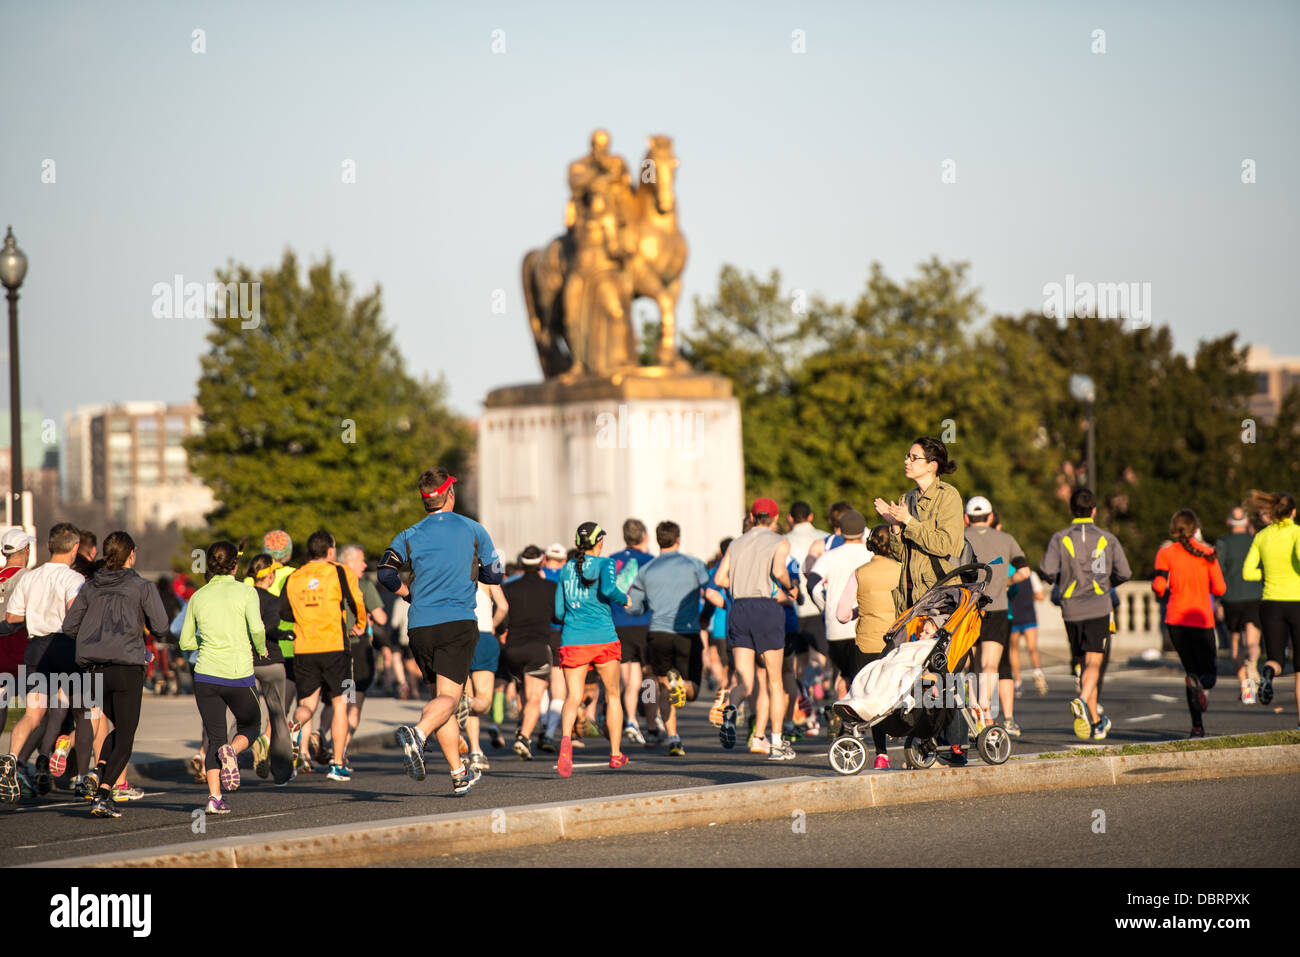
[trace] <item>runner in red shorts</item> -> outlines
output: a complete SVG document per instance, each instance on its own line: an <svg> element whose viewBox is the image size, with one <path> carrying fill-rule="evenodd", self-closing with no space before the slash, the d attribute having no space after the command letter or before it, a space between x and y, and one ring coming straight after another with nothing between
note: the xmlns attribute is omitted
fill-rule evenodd
<svg viewBox="0 0 1300 957"><path fill-rule="evenodd" d="M611 606L627 606L628 596L616 586L614 561L600 557L606 532L595 522L585 522L577 528L575 543L580 553L560 570L555 599L555 620L562 622L560 656L567 692L561 717L562 735L558 763L559 775L569 777L572 772L572 730L584 693L584 686L589 667L594 667L605 691L606 707L606 729L611 745L610 769L625 767L628 759L620 750L623 711L619 693L621 648L613 623Z"/></svg>

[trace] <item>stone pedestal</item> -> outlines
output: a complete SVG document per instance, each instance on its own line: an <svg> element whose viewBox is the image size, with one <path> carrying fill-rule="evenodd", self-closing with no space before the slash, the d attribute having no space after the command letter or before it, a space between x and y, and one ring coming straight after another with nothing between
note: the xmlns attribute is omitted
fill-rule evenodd
<svg viewBox="0 0 1300 957"><path fill-rule="evenodd" d="M722 377L684 373L653 367L609 378L562 380L495 390L487 398L478 433L479 516L506 560L512 560L529 543L544 548L554 540L571 547L576 527L585 520L596 521L609 532L606 554L622 548L621 525L627 517L639 518L648 526L648 549L655 552L654 529L658 522L671 519L681 525L683 550L706 560L716 552L720 539L739 534L745 510L740 412L729 381Z"/></svg>

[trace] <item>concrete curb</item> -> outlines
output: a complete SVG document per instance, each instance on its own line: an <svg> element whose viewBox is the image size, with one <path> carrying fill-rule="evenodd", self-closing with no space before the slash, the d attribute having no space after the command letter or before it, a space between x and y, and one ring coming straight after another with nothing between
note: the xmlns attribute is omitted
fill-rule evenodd
<svg viewBox="0 0 1300 957"><path fill-rule="evenodd" d="M1300 744L1261 747L1094 758L1035 760L992 766L870 773L858 776L808 776L566 802L367 822L363 824L302 829L45 862L32 867L278 867L374 865L499 848L768 819L881 806L981 797L992 794L1199 779L1241 774L1300 772Z"/></svg>

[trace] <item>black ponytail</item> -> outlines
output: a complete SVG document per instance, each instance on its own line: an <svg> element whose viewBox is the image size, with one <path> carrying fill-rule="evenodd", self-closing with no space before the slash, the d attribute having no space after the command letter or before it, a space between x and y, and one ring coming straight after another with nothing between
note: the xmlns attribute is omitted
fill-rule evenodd
<svg viewBox="0 0 1300 957"><path fill-rule="evenodd" d="M937 476L949 475L957 470L957 464L955 460L949 459L946 447L941 440L931 437L918 437L913 444L921 447L927 462L937 463Z"/></svg>

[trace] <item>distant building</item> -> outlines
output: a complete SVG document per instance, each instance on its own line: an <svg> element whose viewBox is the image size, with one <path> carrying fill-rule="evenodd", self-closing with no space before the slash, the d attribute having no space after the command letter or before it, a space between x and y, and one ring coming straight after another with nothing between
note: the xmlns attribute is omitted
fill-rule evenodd
<svg viewBox="0 0 1300 957"><path fill-rule="evenodd" d="M38 410L22 413L22 451L24 478L23 489L37 494L50 490L51 484L57 485L60 460L55 423ZM6 495L12 490L11 477L12 462L10 448L10 413L7 409L0 412L0 484Z"/></svg>
<svg viewBox="0 0 1300 957"><path fill-rule="evenodd" d="M1252 346L1248 349L1246 361L1247 368L1254 376L1255 383L1254 392L1249 401L1249 410L1252 417L1269 424L1275 422L1283 399L1291 388L1300 388L1300 356L1273 356L1269 347Z"/></svg>
<svg viewBox="0 0 1300 957"><path fill-rule="evenodd" d="M82 407L65 416L64 499L71 502L94 502L103 506L112 518L130 528L163 527L175 521L180 526L200 524L215 504L211 491L190 473L183 439L201 431L199 407L193 403L168 405L162 402L130 402L107 406Z"/></svg>

